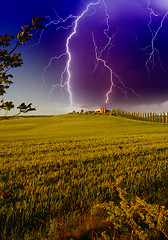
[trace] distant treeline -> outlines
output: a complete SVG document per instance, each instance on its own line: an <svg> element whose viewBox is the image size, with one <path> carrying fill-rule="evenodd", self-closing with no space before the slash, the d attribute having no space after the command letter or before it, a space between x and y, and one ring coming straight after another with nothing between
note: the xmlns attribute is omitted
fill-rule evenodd
<svg viewBox="0 0 168 240"><path fill-rule="evenodd" d="M102 112L88 111L83 112L85 111L83 109L79 112L72 111L74 112L68 114L95 114L102 115L106 114L107 115L118 116L134 120L145 121L150 122L163 123L168 124L168 111L166 114L165 112L158 114L159 113L149 112L145 113L137 112L129 112L122 110L118 109L106 110L104 107Z"/></svg>
<svg viewBox="0 0 168 240"><path fill-rule="evenodd" d="M143 113L139 112L131 112L131 113L126 111L113 109L112 108L111 115L124 117L129 119L136 120L151 122L162 123L168 123L168 112L166 113L164 112L159 114L157 113L148 112Z"/></svg>

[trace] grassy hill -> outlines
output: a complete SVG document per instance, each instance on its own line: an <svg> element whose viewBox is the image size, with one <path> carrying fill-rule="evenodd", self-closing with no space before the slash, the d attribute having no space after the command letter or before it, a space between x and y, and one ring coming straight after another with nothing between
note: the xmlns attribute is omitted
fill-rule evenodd
<svg viewBox="0 0 168 240"><path fill-rule="evenodd" d="M0 239L83 239L120 239L167 239L168 201L168 125L134 121L117 117L101 115L61 115L63 116L12 119L0 121L0 191L1 195L0 204ZM152 214L159 216L156 220Z"/></svg>

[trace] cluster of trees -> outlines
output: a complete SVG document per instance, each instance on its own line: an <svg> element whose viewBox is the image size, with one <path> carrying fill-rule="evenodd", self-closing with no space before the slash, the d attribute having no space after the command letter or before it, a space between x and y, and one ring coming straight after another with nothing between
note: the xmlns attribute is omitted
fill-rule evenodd
<svg viewBox="0 0 168 240"><path fill-rule="evenodd" d="M76 112L74 109L72 112L68 113L70 114L84 114L84 110L82 108L79 113L79 111Z"/></svg>
<svg viewBox="0 0 168 240"><path fill-rule="evenodd" d="M12 74L9 74L9 70L16 68L21 67L23 63L23 61L21 58L21 54L19 53L15 53L18 47L24 44L31 39L32 36L34 36L33 33L34 30L42 30L46 27L41 23L46 19L43 17L39 17L37 18L34 14L31 25L24 26L20 29L23 29L16 35L16 39L15 43L13 44L12 40L14 40L15 38L13 35L3 34L5 35L0 35L0 96L4 96L4 95L13 82L12 80L13 76ZM14 108L15 106L13 102L11 101L7 101L5 102L3 98L0 101L0 110L5 110L5 115L7 115L7 112ZM31 111L35 111L36 109L32 107L32 103L30 103L26 105L25 103L21 103L17 108L19 111L17 115Z"/></svg>
<svg viewBox="0 0 168 240"><path fill-rule="evenodd" d="M159 114L157 113L148 112L143 113L139 112L129 112L121 110L112 109L111 114L111 115L123 117L128 118L133 120L137 120L151 122L164 123L168 123L168 112L166 113L164 112Z"/></svg>
<svg viewBox="0 0 168 240"><path fill-rule="evenodd" d="M167 123L168 125L168 112L166 113L164 112L159 114L155 113L147 112L149 113L132 112L128 112L123 110L117 109L112 109L111 111L107 110L106 113L95 113L95 111L85 111L85 113L83 109L82 108L80 112L76 112L75 110L71 113L69 114L106 114L114 116L118 116L131 119L133 120L137 120L150 122L163 123Z"/></svg>

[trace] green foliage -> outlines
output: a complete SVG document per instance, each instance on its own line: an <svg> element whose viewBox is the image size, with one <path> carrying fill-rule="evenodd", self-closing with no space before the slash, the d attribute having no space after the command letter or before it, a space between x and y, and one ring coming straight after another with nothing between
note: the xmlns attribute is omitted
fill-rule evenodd
<svg viewBox="0 0 168 240"><path fill-rule="evenodd" d="M8 102L4 102L3 98L1 101L2 104L0 105L0 109L2 109L6 110L6 114L7 116L7 111L9 111L14 108L14 105L12 101Z"/></svg>
<svg viewBox="0 0 168 240"><path fill-rule="evenodd" d="M168 135L167 126L153 123L132 121L127 119L110 116L88 115L81 114L50 117L21 118L2 121L0 125L1 136L0 141L1 146L0 153L0 238L4 240L11 239L42 239L42 236L53 234L51 239L61 239L61 237L55 238L56 232L65 232L69 237L73 227L65 228L66 224L80 227L78 231L88 231L100 229L100 239L108 239L110 232L114 237L114 226L118 229L116 233L116 239L131 239L130 234L136 240L141 233L150 235L148 230L161 236L166 236L167 224L168 193L167 189L168 175ZM105 209L104 222L100 222L103 217L93 216L93 222L86 219L76 221L74 216L80 215L82 219L82 214L94 209L102 209L103 205ZM64 230L60 230L61 223ZM84 225L87 220L89 224Z"/></svg>
<svg viewBox="0 0 168 240"><path fill-rule="evenodd" d="M111 223L114 229L123 233L129 234L131 239L139 239L143 240L150 239L159 239L158 237L161 232L163 234L161 240L163 237L168 238L168 210L163 206L157 205L153 205L148 203L136 196L131 202L126 193L118 187L116 189L119 195L120 199L118 205L113 202L105 203L96 205L92 210L92 214L94 214L101 209L106 213L106 220L110 226ZM110 240L110 235L109 238Z"/></svg>
<svg viewBox="0 0 168 240"><path fill-rule="evenodd" d="M33 14L32 24L22 27L22 29L17 35L17 39L16 43L19 45L23 45L25 42L29 41L32 36L33 36L32 31L33 30L39 30L37 29L43 30L45 28L44 25L40 24L46 19L44 17L40 17L38 18L34 15Z"/></svg>
<svg viewBox="0 0 168 240"><path fill-rule="evenodd" d="M40 17L38 18L37 19L35 15L33 17L32 24L22 27L22 30L16 35L17 39L15 43L16 43L12 50L8 47L11 47L12 43L11 41L15 39L16 38L12 35L4 34L5 35L0 35L0 95L4 95L6 93L6 89L8 89L13 82L11 79L14 76L12 74L8 74L8 71L13 68L17 68L22 66L23 62L21 58L21 54L19 53L16 54L15 51L18 47L20 45L22 45L29 41L30 39L33 35L33 31L38 29L42 30L45 28L42 24L42 23L45 19L44 17ZM6 102L6 105L9 105L9 102ZM8 111L13 108L12 106L12 108L8 108ZM10 102L10 103L14 104L11 102ZM3 109L5 108L0 108Z"/></svg>
<svg viewBox="0 0 168 240"><path fill-rule="evenodd" d="M37 109L33 108L32 107L32 103L31 103L27 105L24 103L21 104L16 108L20 110L18 114L18 115L22 113L27 113L31 111L35 111Z"/></svg>

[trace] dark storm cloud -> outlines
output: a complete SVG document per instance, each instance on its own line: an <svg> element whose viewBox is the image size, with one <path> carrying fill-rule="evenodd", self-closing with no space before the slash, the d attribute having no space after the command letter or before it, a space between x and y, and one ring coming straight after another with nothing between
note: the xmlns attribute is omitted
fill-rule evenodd
<svg viewBox="0 0 168 240"><path fill-rule="evenodd" d="M168 9L168 4L167 0L104 0L107 7L107 12L109 15L109 28L108 35L112 38L111 45L103 53L102 58L110 68L114 71L113 78L113 90L109 97L109 104L117 103L144 102L142 103L162 102L166 101L168 97L168 28L167 30L168 17L163 21L163 25L154 41L154 52L153 59L155 63L154 68L151 63L148 66L151 71L150 76L145 65L152 51L151 45L152 35L151 29L154 34L160 25L164 15ZM97 69L94 71L96 63L95 54L95 47L93 43L92 34L93 32L99 53L109 41L104 32L107 28L107 17L104 5L102 0L101 4L91 8L78 23L77 32L70 41L69 47L72 55L72 59L70 65L71 77L70 81L74 104L103 105L106 99L106 94L110 88L110 73L108 69L104 67L102 62L98 62ZM68 55L58 60L53 60L51 65L47 69L44 75L45 83L42 78L43 73L51 58L60 54L66 52L66 40L73 30L73 26L67 30L62 29L56 30L56 25L49 25L42 36L40 44L28 50L24 49L24 64L25 71L18 81L24 87L24 80L29 72L29 81L32 92L40 90L43 83L43 95L48 96L53 84L60 84L61 74L65 68L68 59ZM20 27L29 23L34 12L39 16L50 16L51 20L58 19L57 13L60 17L65 18L71 14L79 16L89 3L98 1L84 0L66 0L36 1L30 0L29 2L9 1L10 9L4 1L1 6L3 10L1 14L0 28L2 33L16 34L20 29ZM51 101L69 103L69 95L66 87L60 93L60 88L53 90ZM38 34L30 45L38 42L39 35ZM153 9L155 15L152 15L150 20L151 9ZM64 82L68 78L67 73L64 76ZM34 80L34 72L37 79ZM72 20L66 23L71 24ZM37 87L34 87L35 80ZM127 92L126 96L123 92ZM46 22L49 23L49 18Z"/></svg>
<svg viewBox="0 0 168 240"><path fill-rule="evenodd" d="M120 89L122 86L121 82L113 75L113 81L115 85L113 88L113 92L110 96L110 102L125 102L138 101L151 102L159 99L162 101L167 99L168 85L168 63L167 52L168 32L165 25L167 18L164 20L162 29L159 32L154 42L155 51L153 56L155 64L153 68L148 64L151 71L150 76L145 65L149 58L152 51L151 43L152 39L152 35L149 28L150 16L150 11L147 9L148 3L147 1L135 1L131 0L127 1L122 0L118 1L107 1L107 7L110 18L109 22L110 28L109 32L111 36L116 33L113 47L107 52L103 56L107 63L115 73L119 76L121 80L127 88L128 93L126 97ZM79 24L78 33L72 40L72 56L74 56L71 63L72 77L72 89L75 101L80 103L89 102L97 103L105 101L105 95L110 87L110 75L107 69L99 62L98 69L93 74L90 69L94 69L95 59L95 52L91 35L91 31L95 32L97 44L100 48L107 43L107 40L104 35L104 30L106 27L106 17L103 9L98 9L96 14L87 19L87 17ZM157 17L152 16L151 30L157 30L161 23L164 13ZM128 88L133 89L136 93L136 95L130 90Z"/></svg>

